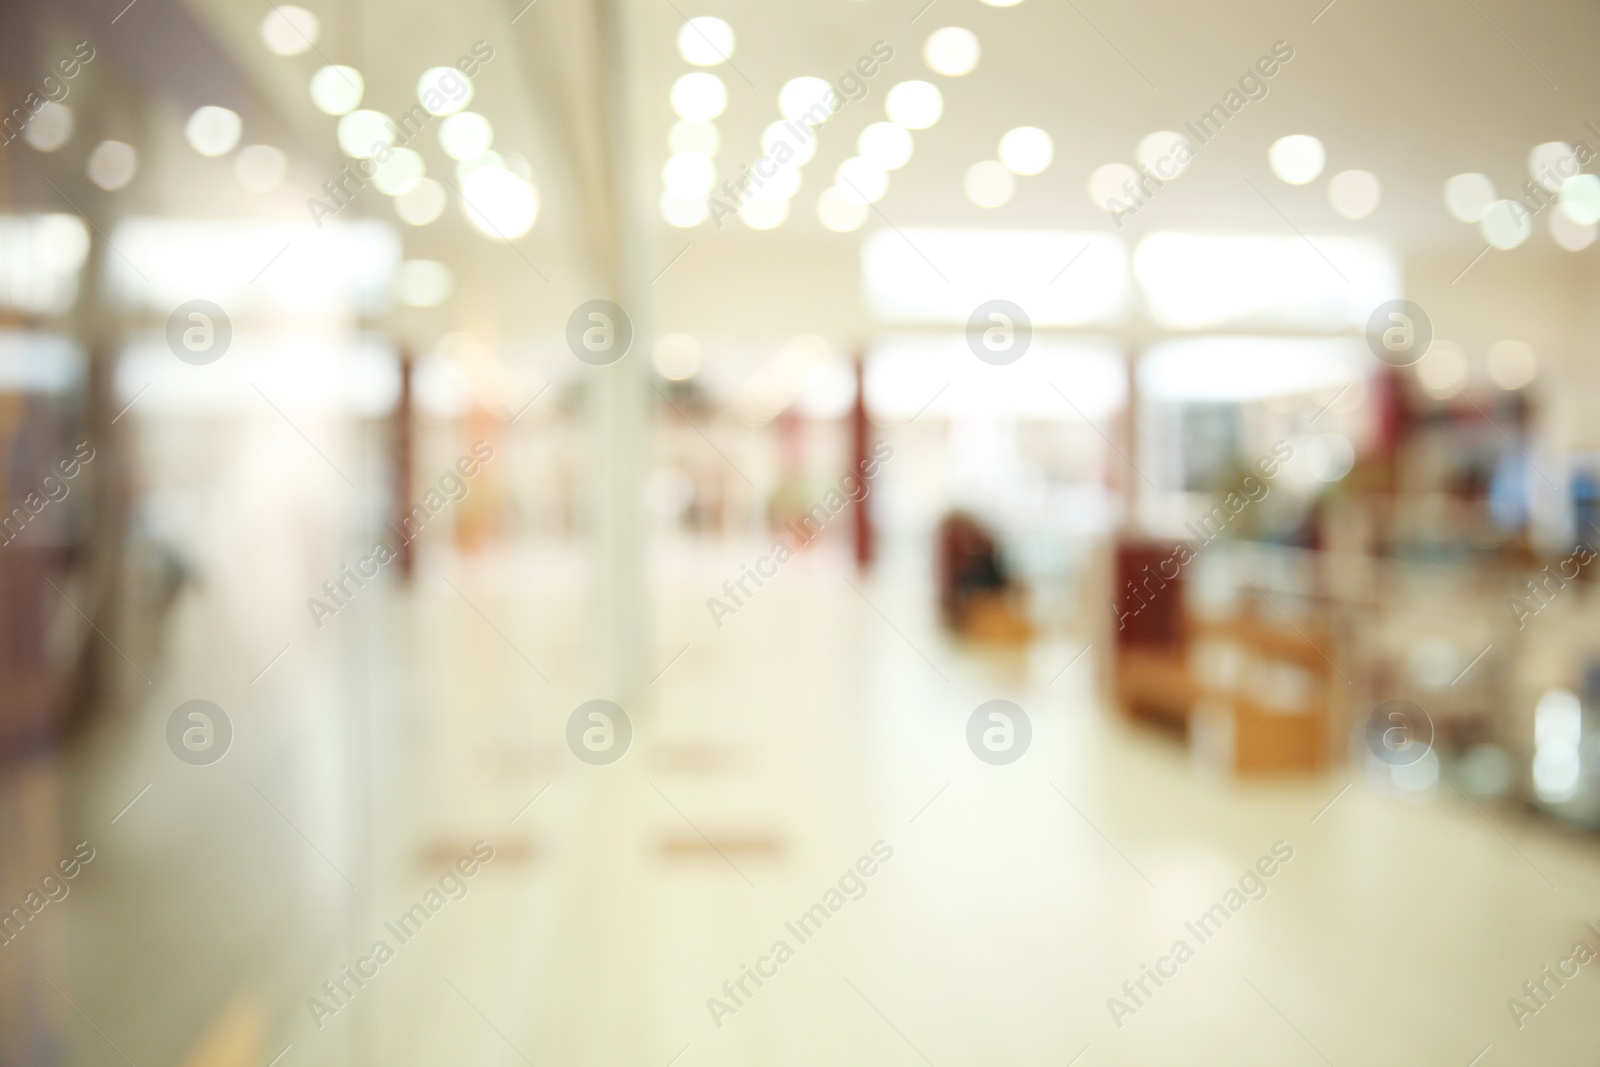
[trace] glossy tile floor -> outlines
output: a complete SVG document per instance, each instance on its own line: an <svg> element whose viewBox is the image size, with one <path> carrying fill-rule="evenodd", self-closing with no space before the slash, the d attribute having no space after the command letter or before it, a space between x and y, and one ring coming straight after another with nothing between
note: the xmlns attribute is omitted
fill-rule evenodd
<svg viewBox="0 0 1600 1067"><path fill-rule="evenodd" d="M1023 655L957 648L932 626L928 592L910 564L863 579L826 554L799 558L718 631L703 601L750 554L732 550L658 561L649 706L632 708L633 746L619 763L589 767L566 748L566 718L590 693L583 556L529 550L428 558L412 592L376 587L253 679L284 641L248 609L286 577L271 570L187 589L147 686L132 677L130 711L71 752L6 771L0 802L6 907L84 840L94 851L57 901L0 951L0 1053L19 1064L241 1065L378 1064L931 1064L1592 1064L1600 1053L1600 967L1584 967L1518 1028L1506 1002L1600 931L1600 848L1504 809L1476 811L1452 792L1406 803L1335 772L1313 781L1239 785L1196 770L1175 743L1126 728L1107 708L1082 641L1052 640ZM174 759L163 736L173 707L199 696L225 707L236 733L226 759L200 768ZM994 697L1023 705L1035 731L1027 755L1008 767L980 763L964 741L968 715ZM1243 880L1248 899L1220 927L1191 928Z"/></svg>

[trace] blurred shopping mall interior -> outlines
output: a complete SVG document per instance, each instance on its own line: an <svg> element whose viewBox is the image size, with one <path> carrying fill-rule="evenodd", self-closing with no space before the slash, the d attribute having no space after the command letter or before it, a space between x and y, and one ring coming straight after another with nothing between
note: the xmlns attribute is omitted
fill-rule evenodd
<svg viewBox="0 0 1600 1067"><path fill-rule="evenodd" d="M1577 1067L1600 1048L1600 540L1600 7L1500 0L1132 0L293 0L14 0L0 19L0 1066L318 1067L455 1063L639 1067L1251 1064Z"/></svg>

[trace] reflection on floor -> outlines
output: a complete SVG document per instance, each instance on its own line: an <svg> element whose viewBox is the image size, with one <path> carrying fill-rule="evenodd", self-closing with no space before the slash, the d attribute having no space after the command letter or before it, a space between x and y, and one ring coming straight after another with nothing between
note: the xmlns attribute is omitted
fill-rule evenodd
<svg viewBox="0 0 1600 1067"><path fill-rule="evenodd" d="M926 586L891 574L860 580L837 559L803 557L718 630L703 609L738 551L658 565L653 681L627 756L608 766L581 763L565 745L568 715L590 692L584 559L553 552L428 560L412 593L377 587L325 626L242 642L228 624L253 595L243 581L186 592L154 682L80 751L5 774L0 822L33 835L2 857L7 908L84 840L95 856L0 954L0 1050L13 1063L240 1065L516 1063L700 1065L761 1063L992 1064L1441 1064L1494 1063L1591 1064L1600 1048L1596 968L1567 980L1519 1030L1506 1006L1522 989L1600 929L1600 878L1592 845L1444 794L1413 804L1372 792L1341 770L1319 780L1239 785L1199 774L1169 741L1129 731L1107 713L1081 642L1057 640L1020 655L958 649L932 627ZM205 767L175 760L165 738L171 710L194 697L223 706L236 732L227 758ZM1009 767L977 761L964 740L968 715L991 698L1015 700L1033 720L1031 749Z"/></svg>

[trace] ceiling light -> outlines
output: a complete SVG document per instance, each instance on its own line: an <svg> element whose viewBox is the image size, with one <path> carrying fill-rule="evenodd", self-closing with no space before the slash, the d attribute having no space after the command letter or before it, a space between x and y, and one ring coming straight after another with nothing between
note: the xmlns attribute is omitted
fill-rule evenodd
<svg viewBox="0 0 1600 1067"><path fill-rule="evenodd" d="M982 0L987 6L1005 8L1020 4L1023 0Z"/></svg>
<svg viewBox="0 0 1600 1067"><path fill-rule="evenodd" d="M965 28L951 26L934 31L926 40L923 50L923 58L928 67L937 73L951 77L962 76L972 71L978 63L981 51L979 41L975 34Z"/></svg>
<svg viewBox="0 0 1600 1067"><path fill-rule="evenodd" d="M671 225L681 228L689 228L697 225L707 218L709 211L708 205L704 197L679 197L669 190L663 191L660 197L659 205L662 216Z"/></svg>
<svg viewBox="0 0 1600 1067"><path fill-rule="evenodd" d="M774 199L790 200L798 192L801 182L801 173L798 167L781 167L771 177L763 180L757 195Z"/></svg>
<svg viewBox="0 0 1600 1067"><path fill-rule="evenodd" d="M450 115L462 110L471 102L474 92L471 79L454 67L437 67L426 70L420 77L417 86L417 96L424 109L436 116Z"/></svg>
<svg viewBox="0 0 1600 1067"><path fill-rule="evenodd" d="M445 302L453 292L453 273L447 265L436 261L420 259L405 261L400 265L396 280L396 289L401 302L409 306L423 308L435 307Z"/></svg>
<svg viewBox="0 0 1600 1067"><path fill-rule="evenodd" d="M877 122L867 126L858 137L857 145L858 153L886 171L897 169L909 161L913 151L913 138L909 131L893 122Z"/></svg>
<svg viewBox="0 0 1600 1067"><path fill-rule="evenodd" d="M1529 175L1541 185L1551 191L1559 191L1567 181L1577 175L1580 166L1578 158L1571 145L1561 142L1547 142L1535 146L1530 152L1528 160Z"/></svg>
<svg viewBox="0 0 1600 1067"><path fill-rule="evenodd" d="M680 28L677 35L677 48L682 58L693 66L714 66L728 59L734 53L735 37L730 24L720 18L701 16L686 21Z"/></svg>
<svg viewBox="0 0 1600 1067"><path fill-rule="evenodd" d="M1514 340L1503 340L1495 343L1489 347L1487 368L1489 377L1499 388L1507 390L1519 390L1530 384L1537 374L1537 359L1533 348L1525 342Z"/></svg>
<svg viewBox="0 0 1600 1067"><path fill-rule="evenodd" d="M1039 174L1048 167L1053 158L1053 143L1048 133L1040 128L1026 126L1012 129L1003 136L999 145L999 159L1002 164L1015 174L1027 176Z"/></svg>
<svg viewBox="0 0 1600 1067"><path fill-rule="evenodd" d="M1186 138L1174 131L1156 131L1141 139L1136 150L1136 159L1147 170L1164 182L1176 177L1186 170L1193 157L1193 151Z"/></svg>
<svg viewBox="0 0 1600 1067"><path fill-rule="evenodd" d="M1476 223L1483 219L1496 196L1495 186L1485 174L1471 172L1456 175L1446 181L1444 188L1444 197L1447 209L1452 216L1463 222Z"/></svg>
<svg viewBox="0 0 1600 1067"><path fill-rule="evenodd" d="M694 337L681 333L667 333L658 338L652 352L652 363L656 371L662 378L672 381L682 381L693 377L702 365L703 356L700 344Z"/></svg>
<svg viewBox="0 0 1600 1067"><path fill-rule="evenodd" d="M237 145L242 128L242 122L238 114L226 108L214 106L203 106L192 113L186 124L185 131L186 138L195 151L204 156L215 157L226 154Z"/></svg>
<svg viewBox="0 0 1600 1067"><path fill-rule="evenodd" d="M1459 346L1453 342L1435 339L1419 362L1415 365L1418 378L1425 391L1434 399L1446 399L1452 396L1466 384L1468 368L1464 354Z"/></svg>
<svg viewBox="0 0 1600 1067"><path fill-rule="evenodd" d="M1574 222L1584 224L1600 223L1600 177L1590 174L1580 174L1565 184L1559 193L1560 213L1567 215Z"/></svg>
<svg viewBox="0 0 1600 1067"><path fill-rule="evenodd" d="M894 85L886 95L886 111L890 120L908 129L914 130L928 128L935 124L942 115L942 96L937 87L925 81L911 80Z"/></svg>
<svg viewBox="0 0 1600 1067"><path fill-rule="evenodd" d="M423 226L434 222L443 212L447 199L442 184L430 178L424 178L410 190L394 199L396 212L403 221L414 226Z"/></svg>
<svg viewBox="0 0 1600 1067"><path fill-rule="evenodd" d="M137 166L137 155L132 146L120 141L106 140L97 145L89 155L86 166L86 174L96 186L107 191L117 191L129 184L135 175Z"/></svg>
<svg viewBox="0 0 1600 1067"><path fill-rule="evenodd" d="M997 208L1010 200L1015 190L1015 178L1012 171L998 161L988 160L973 165L965 174L964 189L969 200L978 206L986 208Z"/></svg>
<svg viewBox="0 0 1600 1067"><path fill-rule="evenodd" d="M1338 214L1347 219L1358 220L1366 218L1377 208L1381 198L1381 186L1375 175L1365 170L1348 170L1336 174L1329 182L1328 190L1330 202Z"/></svg>
<svg viewBox="0 0 1600 1067"><path fill-rule="evenodd" d="M234 159L235 175L241 186L251 193L262 194L275 190L283 181L287 172L287 156L279 149L265 145L251 145L241 149Z"/></svg>
<svg viewBox="0 0 1600 1067"><path fill-rule="evenodd" d="M833 87L824 79L812 76L802 76L790 80L781 87L778 98L779 109L786 119L798 120L815 106L821 103L824 113L814 125L821 125L832 113L826 104Z"/></svg>
<svg viewBox="0 0 1600 1067"><path fill-rule="evenodd" d="M384 195L399 196L413 190L425 175L425 163L420 154L407 148L402 147L394 149L373 168L373 183Z"/></svg>
<svg viewBox="0 0 1600 1067"><path fill-rule="evenodd" d="M817 208L818 217L824 227L833 232L849 232L860 228L870 215L870 207L853 193L846 194L831 186L819 196Z"/></svg>
<svg viewBox="0 0 1600 1067"><path fill-rule="evenodd" d="M1131 207L1137 182L1140 176L1132 167L1121 163L1109 163L1097 168L1090 176L1087 187L1090 200L1099 208L1109 212Z"/></svg>
<svg viewBox="0 0 1600 1067"><path fill-rule="evenodd" d="M789 123L778 121L768 125L763 132L761 139L763 151L776 159L781 156L785 157L783 164L798 166L807 163L815 156L818 139L813 135L800 143ZM780 151L780 146L786 148L787 152Z"/></svg>
<svg viewBox="0 0 1600 1067"><path fill-rule="evenodd" d="M867 158L856 156L844 160L836 170L835 177L837 187L867 203L872 203L881 199L887 192L889 181L887 172Z"/></svg>
<svg viewBox="0 0 1600 1067"><path fill-rule="evenodd" d="M512 151L508 151L502 154L503 165L507 170L531 184L537 184L532 167L527 158L520 153Z"/></svg>
<svg viewBox="0 0 1600 1067"><path fill-rule="evenodd" d="M1552 237L1558 245L1566 250L1576 252L1586 248L1596 240L1597 228L1595 222L1583 223L1575 221L1565 211L1557 210L1550 213L1548 226Z"/></svg>
<svg viewBox="0 0 1600 1067"><path fill-rule="evenodd" d="M670 157L663 166L662 177L667 190L676 196L687 199L703 198L711 191L716 179L715 165L709 157L700 153L680 152Z"/></svg>
<svg viewBox="0 0 1600 1067"><path fill-rule="evenodd" d="M298 55L312 48L318 38L320 29L319 21L314 14L298 6L281 5L271 9L258 25L258 31L267 49L276 55L283 56Z"/></svg>
<svg viewBox="0 0 1600 1067"><path fill-rule="evenodd" d="M32 147L41 152L53 152L64 146L71 138L74 127L74 114L70 106L46 100L23 129L24 140Z"/></svg>
<svg viewBox="0 0 1600 1067"><path fill-rule="evenodd" d="M789 201L760 197L753 197L742 206L738 215L750 228L763 231L773 229L779 226L786 220L789 210Z"/></svg>
<svg viewBox="0 0 1600 1067"><path fill-rule="evenodd" d="M1490 205L1480 222L1480 231L1486 241L1496 248L1506 250L1520 246L1532 233L1531 214L1525 206L1514 200L1497 200Z"/></svg>
<svg viewBox="0 0 1600 1067"><path fill-rule="evenodd" d="M1287 136L1276 141L1269 148L1269 163L1274 174L1287 183L1294 185L1303 185L1313 180L1322 172L1325 162L1325 151L1323 145L1316 137L1304 134Z"/></svg>
<svg viewBox="0 0 1600 1067"><path fill-rule="evenodd" d="M464 181L467 176L477 170L486 168L503 169L510 170L505 165L503 157L497 152L493 150L489 150L469 160L458 161L455 168L458 181Z"/></svg>
<svg viewBox="0 0 1600 1067"><path fill-rule="evenodd" d="M487 118L474 112L462 111L445 118L439 128L439 139L441 147L448 156L458 161L474 158L489 149L493 142L494 133L492 125Z"/></svg>
<svg viewBox="0 0 1600 1067"><path fill-rule="evenodd" d="M709 122L693 122L679 119L671 128L668 139L669 148L674 152L698 152L707 156L715 156L720 146L720 138L716 126Z"/></svg>
<svg viewBox="0 0 1600 1067"><path fill-rule="evenodd" d="M499 167L484 167L473 171L464 178L462 188L464 206L469 222L486 235L511 240L526 234L533 226L540 208L540 199L537 191L527 182Z"/></svg>
<svg viewBox="0 0 1600 1067"><path fill-rule="evenodd" d="M358 159L367 159L376 155L385 148L393 145L395 140L395 127L387 115L373 110L361 109L349 113L341 117L337 127L337 139L341 149L348 156Z"/></svg>
<svg viewBox="0 0 1600 1067"><path fill-rule="evenodd" d="M364 79L360 72L353 67L337 65L321 67L310 79L310 92L314 105L326 114L338 116L346 114L358 107L364 95Z"/></svg>
<svg viewBox="0 0 1600 1067"><path fill-rule="evenodd" d="M705 72L693 72L682 76L674 83L670 96L672 107L680 118L691 121L707 121L721 114L727 105L727 93L724 83L716 75Z"/></svg>

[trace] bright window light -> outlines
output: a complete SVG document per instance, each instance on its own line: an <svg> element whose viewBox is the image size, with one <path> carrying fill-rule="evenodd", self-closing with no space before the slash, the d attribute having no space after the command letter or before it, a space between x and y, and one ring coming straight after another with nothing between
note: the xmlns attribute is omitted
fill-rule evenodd
<svg viewBox="0 0 1600 1067"><path fill-rule="evenodd" d="M1201 329L1244 325L1306 329L1338 329L1364 325L1374 307L1399 293L1399 274L1393 255L1383 246L1368 239L1288 236L1215 235L1158 233L1141 240L1134 258L1134 272L1146 291L1152 315L1161 326L1177 329Z"/></svg>
<svg viewBox="0 0 1600 1067"><path fill-rule="evenodd" d="M6 329L0 331L0 388L8 392L28 392L63 394L74 388L82 379L86 361L77 344L69 339L54 333ZM8 223L16 220L16 216L0 217L0 234Z"/></svg>
<svg viewBox="0 0 1600 1067"><path fill-rule="evenodd" d="M1535 754L1532 766L1535 790L1541 800L1558 803L1572 799L1580 783L1581 765L1579 745L1582 729L1582 708L1580 699L1570 691L1551 688L1540 697L1535 710Z"/></svg>
<svg viewBox="0 0 1600 1067"><path fill-rule="evenodd" d="M879 320L894 322L958 323L964 326L976 307L1000 294L1024 308L1033 325L1113 325L1125 319L1130 298L1127 252L1121 241L1111 234L1086 232L925 229L903 228L872 233L863 245L862 274L868 307Z"/></svg>
<svg viewBox="0 0 1600 1067"><path fill-rule="evenodd" d="M41 215L0 215L0 306L37 314L56 314L67 311L78 293L78 276L89 251L89 231L79 217L62 213Z"/></svg>
<svg viewBox="0 0 1600 1067"><path fill-rule="evenodd" d="M1035 338L1024 358L1000 371L975 359L962 336L889 336L873 345L867 357L865 377L867 403L874 416L888 421L908 420L927 407L921 418L1012 418L1051 419L1081 423L1084 417L1097 421L1120 408L1126 396L1126 373L1122 356L1111 341L1094 338L1064 340Z"/></svg>
<svg viewBox="0 0 1600 1067"><path fill-rule="evenodd" d="M280 221L249 222L207 219L135 217L120 221L109 239L128 259L116 255L106 260L110 288L126 305L151 309L166 317L180 303L202 297L225 307L239 334L242 319L258 308L286 321L311 319L354 310L380 311L387 306L400 253L399 238L393 227L383 222L324 220L314 250L285 249Z"/></svg>
<svg viewBox="0 0 1600 1067"><path fill-rule="evenodd" d="M1362 341L1340 338L1206 337L1161 342L1151 347L1139 361L1137 372L1141 394L1152 399L1193 402L1240 402L1306 393L1321 389L1341 388L1364 377L1364 368L1373 362Z"/></svg>
<svg viewBox="0 0 1600 1067"><path fill-rule="evenodd" d="M137 334L116 357L115 384L119 408L142 396L127 418L159 421L178 416L260 417L263 410L276 419L261 399L264 394L291 416L345 412L377 417L393 410L400 392L399 358L391 344L372 331L348 339L310 328L303 332L276 329L271 332L236 330L226 357L197 375L173 357L163 338ZM418 401L428 395L419 382Z"/></svg>

